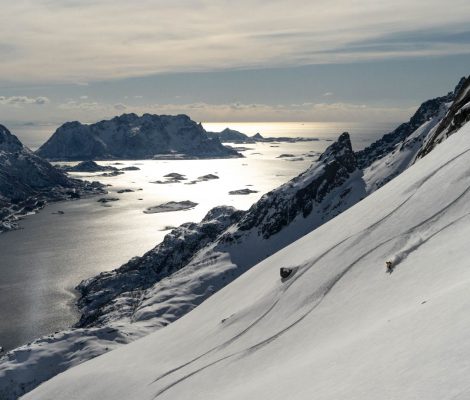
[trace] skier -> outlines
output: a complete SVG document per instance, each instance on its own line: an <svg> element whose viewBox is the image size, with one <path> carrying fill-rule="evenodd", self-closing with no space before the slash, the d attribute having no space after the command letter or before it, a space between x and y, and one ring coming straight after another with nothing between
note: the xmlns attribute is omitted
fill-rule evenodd
<svg viewBox="0 0 470 400"><path fill-rule="evenodd" d="M394 268L393 269L393 265L391 261L386 261L386 272L390 274L392 273Z"/></svg>

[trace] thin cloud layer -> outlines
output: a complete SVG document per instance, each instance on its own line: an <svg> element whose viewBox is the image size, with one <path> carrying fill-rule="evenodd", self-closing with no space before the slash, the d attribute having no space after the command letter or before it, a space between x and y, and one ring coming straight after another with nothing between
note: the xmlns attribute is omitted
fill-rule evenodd
<svg viewBox="0 0 470 400"><path fill-rule="evenodd" d="M0 96L0 105L3 105L18 106L31 104L40 105L48 104L50 101L47 97L43 96L38 97L18 96Z"/></svg>
<svg viewBox="0 0 470 400"><path fill-rule="evenodd" d="M42 110L34 110L33 105L28 111L28 117L36 121L50 122L49 115L55 115L54 122L60 123L69 120L79 120L83 122L92 122L124 113L178 114L186 114L196 121L209 121L213 122L236 121L240 122L249 121L257 122L272 121L284 122L299 121L348 122L394 122L407 120L414 111L416 107L384 107L350 103L318 103L284 104L271 105L259 103L228 103L218 104L201 102L184 104L159 104L155 103L138 106L120 103L114 104L94 101L69 100L64 103L56 105L49 104L45 114ZM21 121L23 113L14 114L5 108L0 107L0 119Z"/></svg>
<svg viewBox="0 0 470 400"><path fill-rule="evenodd" d="M2 81L19 82L85 82L169 72L206 71L246 68L258 68L323 63L350 62L388 58L470 53L470 36L469 32L470 4L467 0L453 0L446 2L439 0L397 0L392 2L381 0L360 0L353 2L346 0L292 0L288 1L242 0L237 2L200 0L181 0L177 2L158 0L141 0L134 2L123 0L25 0L3 4L0 19L2 34L0 41L0 74Z"/></svg>

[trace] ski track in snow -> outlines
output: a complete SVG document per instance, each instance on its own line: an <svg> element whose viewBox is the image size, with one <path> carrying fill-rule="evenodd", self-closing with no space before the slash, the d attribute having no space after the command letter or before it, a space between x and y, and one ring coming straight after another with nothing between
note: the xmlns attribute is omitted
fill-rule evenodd
<svg viewBox="0 0 470 400"><path fill-rule="evenodd" d="M247 348L225 356L199 368L169 384L157 392L153 399L158 397L183 381L221 362L236 356L247 356L272 342L301 322L317 308L340 280L356 265L362 260L384 245L400 237L409 236L433 220L441 218L451 207L464 198L470 192L470 185L458 196L442 208L429 217L405 231L383 241L361 255L341 272L311 295L308 299L317 300L301 317L273 335ZM182 365L171 370L156 378L151 384L155 383L177 371L199 360L209 354L222 349L233 343L258 324L274 309L281 299L281 295L287 291L293 284L319 261L353 237L359 236L349 247L357 243L364 235L368 234L383 222L388 219L407 203L432 176L466 153L470 150L466 150L440 166L419 182L412 194L389 213L368 227L342 240L319 255L314 261L303 265L292 279L282 287L278 297L267 310L247 327L235 336ZM401 251L401 257L398 264L424 244L451 226L470 215L470 211L460 216L411 246Z"/></svg>
<svg viewBox="0 0 470 400"><path fill-rule="evenodd" d="M205 356L224 348L233 343L262 321L275 307L279 303L282 294L286 292L296 281L313 267L319 261L351 238L358 236L354 242L348 247L350 247L358 243L364 236L372 231L382 223L388 219L400 209L417 194L421 187L427 182L436 174L462 156L469 152L469 148L433 170L432 172L418 182L413 193L389 213L380 219L361 231L349 236L328 249L321 254L313 261L299 268L299 271L282 287L278 297L267 310L247 327L235 336L195 358L157 377L151 384L155 383L168 376L199 360ZM319 298L317 302L303 315L294 322L268 338L248 348L226 356L196 370L165 387L156 394L154 398L159 396L179 383L200 372L220 362L238 355L248 354L270 343L299 323L319 306L327 295L334 287L356 264L382 246L404 235L409 235L432 220L441 215L461 199L470 191L470 187L467 187L460 195L438 211L423 221L406 231L380 243L359 257L328 283L311 295L310 299ZM403 255L399 262L403 261L406 257L436 235L449 227L459 220L470 214L465 214L453 221L413 246L402 251Z"/></svg>

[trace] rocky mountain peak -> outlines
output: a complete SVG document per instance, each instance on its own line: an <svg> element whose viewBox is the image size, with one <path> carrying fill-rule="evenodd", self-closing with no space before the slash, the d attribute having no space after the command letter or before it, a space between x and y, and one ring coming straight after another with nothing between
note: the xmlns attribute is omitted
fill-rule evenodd
<svg viewBox="0 0 470 400"><path fill-rule="evenodd" d="M452 98L453 102L446 114L418 154L417 159L423 157L434 149L438 144L457 131L470 120L470 76L467 78L462 78L457 85L455 90L452 94Z"/></svg>
<svg viewBox="0 0 470 400"><path fill-rule="evenodd" d="M0 150L2 150L10 152L18 151L24 148L22 144L16 136L12 134L11 133L6 127L0 124Z"/></svg>
<svg viewBox="0 0 470 400"><path fill-rule="evenodd" d="M299 216L307 217L325 198L328 194L346 182L357 168L357 160L351 145L349 134L344 132L337 141L330 145L320 157L318 161L314 162L305 172L273 191L266 194L256 203L250 209L240 222L238 227L242 231L256 229L266 239L277 233ZM330 204L324 204L324 210L330 208Z"/></svg>
<svg viewBox="0 0 470 400"><path fill-rule="evenodd" d="M357 164L356 157L351 144L350 136L348 132L343 132L339 137L336 142L329 146L320 157L319 160L326 164L331 163L329 162L337 161L341 164L350 172L357 168Z"/></svg>

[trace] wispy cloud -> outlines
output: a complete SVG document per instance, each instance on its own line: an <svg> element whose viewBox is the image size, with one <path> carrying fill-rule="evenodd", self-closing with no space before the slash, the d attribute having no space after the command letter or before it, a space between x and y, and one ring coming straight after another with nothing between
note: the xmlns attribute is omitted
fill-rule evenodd
<svg viewBox="0 0 470 400"><path fill-rule="evenodd" d="M239 0L235 8L231 1L181 0L174 2L159 0L141 0L134 2L126 0L23 0L18 2L4 2L0 19L2 33L0 75L4 81L55 82L71 82L82 84L90 81L146 75L163 72L197 71L284 66L318 63L347 62L408 56L457 54L470 52L470 36L468 28L470 20L470 2L466 0L451 0L450 4L439 0L398 0L392 1L360 0L353 2L346 0L297 0L285 1Z"/></svg>
<svg viewBox="0 0 470 400"><path fill-rule="evenodd" d="M37 105L42 105L47 104L51 101L46 97L42 96L37 97L19 96L0 96L0 104L3 105L19 106L24 105L32 104Z"/></svg>
<svg viewBox="0 0 470 400"><path fill-rule="evenodd" d="M164 114L186 114L197 121L210 121L214 122L235 121L304 121L345 122L363 121L388 122L394 122L407 120L416 107L383 107L340 102L332 103L317 103L283 104L271 105L259 103L244 103L238 102L222 104L199 102L184 104L151 104L135 106L120 103L114 104L95 102L83 102L71 100L58 106L70 119L78 119L84 122L91 122L104 118L108 118L124 112L141 114L145 113Z"/></svg>

